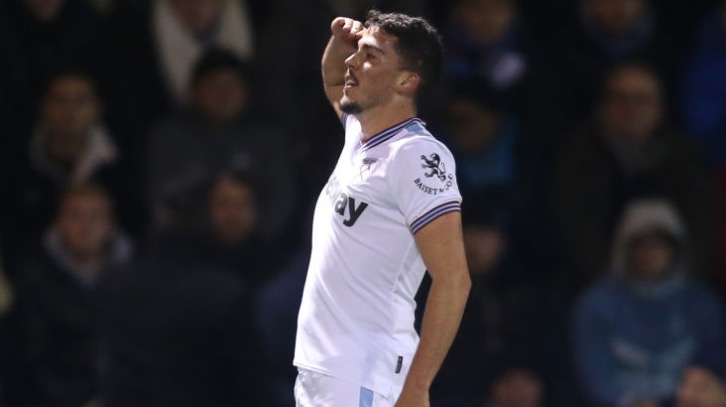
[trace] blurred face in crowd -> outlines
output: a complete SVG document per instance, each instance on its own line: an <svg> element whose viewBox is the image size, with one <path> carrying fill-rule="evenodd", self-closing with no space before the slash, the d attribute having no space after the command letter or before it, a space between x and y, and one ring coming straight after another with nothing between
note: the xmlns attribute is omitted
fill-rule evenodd
<svg viewBox="0 0 726 407"><path fill-rule="evenodd" d="M505 240L501 232L495 229L496 228L469 225L464 227L464 242L467 261L471 274L475 276L481 276L486 275L492 271L498 264L505 249Z"/></svg>
<svg viewBox="0 0 726 407"><path fill-rule="evenodd" d="M663 113L663 105L661 87L656 77L647 70L633 67L622 69L612 75L607 82L601 110L601 118L607 135L633 147L644 147L651 141L662 119Z"/></svg>
<svg viewBox="0 0 726 407"><path fill-rule="evenodd" d="M100 104L96 96L94 87L89 81L79 77L65 76L57 79L52 83L45 97L42 107L43 122L48 131L48 138L46 142L46 148L48 152L54 159L64 162L72 162L84 151L91 127L99 120L100 112Z"/></svg>
<svg viewBox="0 0 726 407"><path fill-rule="evenodd" d="M487 44L495 43L503 39L504 36L516 17L517 13L512 0L462 0L454 11L454 16L457 22L461 23L471 37L476 40L482 43Z"/></svg>
<svg viewBox="0 0 726 407"><path fill-rule="evenodd" d="M628 245L628 268L631 275L637 278L645 280L656 280L665 276L669 273L673 264L675 255L675 250L671 242L664 236L660 233L654 232L647 232L632 238Z"/></svg>
<svg viewBox="0 0 726 407"><path fill-rule="evenodd" d="M495 381L492 387L492 405L499 407L538 407L542 405L542 384L538 377L524 369L515 369L510 371Z"/></svg>
<svg viewBox="0 0 726 407"><path fill-rule="evenodd" d="M217 24L220 18L224 0L170 0L173 11L180 23L189 30L197 34L203 34L212 31Z"/></svg>
<svg viewBox="0 0 726 407"><path fill-rule="evenodd" d="M58 15L65 1L66 0L25 0L25 3L28 9L39 22L49 22L55 19Z"/></svg>
<svg viewBox="0 0 726 407"><path fill-rule="evenodd" d="M647 5L647 0L584 0L585 12L608 34L615 37L622 35L632 26L645 10Z"/></svg>
<svg viewBox="0 0 726 407"><path fill-rule="evenodd" d="M446 115L449 128L457 151L465 153L475 153L486 149L496 137L500 118L497 114L490 109L474 102L463 98L454 98L447 104Z"/></svg>
<svg viewBox="0 0 726 407"><path fill-rule="evenodd" d="M107 197L101 193L91 192L82 192L67 196L62 202L56 221L56 225L63 247L70 253L72 257L80 261L88 260L103 254L104 248L114 228L114 222L111 205Z"/></svg>
<svg viewBox="0 0 726 407"><path fill-rule="evenodd" d="M257 209L253 192L249 186L230 179L222 179L216 184L211 193L210 202L210 214L213 231L220 242L231 244L243 242L253 233L257 219Z"/></svg>
<svg viewBox="0 0 726 407"><path fill-rule="evenodd" d="M246 82L237 71L230 69L218 69L210 72L203 76L193 87L193 98L198 110L210 121L214 123L221 124L234 120L240 117L246 109L248 101L248 88Z"/></svg>
<svg viewBox="0 0 726 407"><path fill-rule="evenodd" d="M678 390L676 407L726 407L726 387L715 375L704 369L696 367L689 367L684 372L680 386Z"/></svg>

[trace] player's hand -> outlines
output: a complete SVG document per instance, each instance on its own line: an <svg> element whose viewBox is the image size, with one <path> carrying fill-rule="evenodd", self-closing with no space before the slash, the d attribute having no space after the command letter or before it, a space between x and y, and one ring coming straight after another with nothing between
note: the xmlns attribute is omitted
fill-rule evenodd
<svg viewBox="0 0 726 407"><path fill-rule="evenodd" d="M335 40L342 44L352 47L353 49L357 49L357 43L364 29L363 24L359 21L344 17L336 17L331 24L331 31Z"/></svg>
<svg viewBox="0 0 726 407"><path fill-rule="evenodd" d="M425 391L408 391L405 386L394 407L430 407L429 393Z"/></svg>

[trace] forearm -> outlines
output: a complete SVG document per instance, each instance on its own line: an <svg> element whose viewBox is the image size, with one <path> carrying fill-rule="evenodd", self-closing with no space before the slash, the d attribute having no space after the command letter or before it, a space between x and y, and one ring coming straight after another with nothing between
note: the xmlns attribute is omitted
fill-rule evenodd
<svg viewBox="0 0 726 407"><path fill-rule="evenodd" d="M333 87L344 85L345 69L345 59L354 51L349 44L341 44L341 41L332 36L331 37L324 52L321 64L322 70L323 83L326 89Z"/></svg>
<svg viewBox="0 0 726 407"><path fill-rule="evenodd" d="M412 390L423 391L428 391L456 335L467 300L471 284L468 273L463 273L458 277L434 278L428 297L422 323L421 339L404 385Z"/></svg>

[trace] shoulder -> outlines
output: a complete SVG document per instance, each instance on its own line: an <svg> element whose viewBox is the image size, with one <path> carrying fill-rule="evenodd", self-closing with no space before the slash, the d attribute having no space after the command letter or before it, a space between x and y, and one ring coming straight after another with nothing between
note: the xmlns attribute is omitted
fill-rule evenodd
<svg viewBox="0 0 726 407"><path fill-rule="evenodd" d="M437 139L426 130L422 125L416 124L405 130L409 132L403 137L391 143L393 156L395 158L413 158L425 163L421 157L422 156L435 160L440 160L444 159L453 163L454 159L453 155L446 145Z"/></svg>
<svg viewBox="0 0 726 407"><path fill-rule="evenodd" d="M617 281L611 278L605 278L596 282L582 293L577 302L576 307L579 313L585 312L588 313L605 313L609 307L613 304L614 298L619 296L619 290Z"/></svg>

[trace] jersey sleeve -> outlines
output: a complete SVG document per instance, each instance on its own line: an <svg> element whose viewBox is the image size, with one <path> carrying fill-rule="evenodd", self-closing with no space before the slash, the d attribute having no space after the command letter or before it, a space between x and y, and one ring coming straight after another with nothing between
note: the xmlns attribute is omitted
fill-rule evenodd
<svg viewBox="0 0 726 407"><path fill-rule="evenodd" d="M460 210L462 200L456 180L456 168L452 154L441 144L434 140L419 139L408 142L399 148L390 164L388 178L394 198L412 233L415 234L433 220L447 213Z"/></svg>

